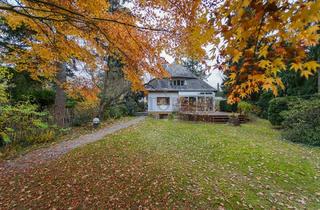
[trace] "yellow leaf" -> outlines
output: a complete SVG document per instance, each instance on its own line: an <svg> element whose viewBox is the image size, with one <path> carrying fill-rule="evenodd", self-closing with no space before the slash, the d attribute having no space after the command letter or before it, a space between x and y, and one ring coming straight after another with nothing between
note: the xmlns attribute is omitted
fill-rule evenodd
<svg viewBox="0 0 320 210"><path fill-rule="evenodd" d="M251 2L250 0L243 0L242 5L244 7L248 7Z"/></svg>
<svg viewBox="0 0 320 210"><path fill-rule="evenodd" d="M259 58L263 57L266 58L268 53L268 46L266 46L262 47L259 51Z"/></svg>
<svg viewBox="0 0 320 210"><path fill-rule="evenodd" d="M258 66L262 68L266 68L270 67L271 63L269 60L261 60L260 62L259 60Z"/></svg>
<svg viewBox="0 0 320 210"><path fill-rule="evenodd" d="M286 65L284 63L281 58L277 58L272 62L274 66L278 68L280 70L286 69Z"/></svg>
<svg viewBox="0 0 320 210"><path fill-rule="evenodd" d="M245 92L241 92L240 95L241 98L245 98L247 94Z"/></svg>
<svg viewBox="0 0 320 210"><path fill-rule="evenodd" d="M302 71L301 72L301 76L306 77L304 78L309 78L310 74L311 75L313 74L309 71L304 70Z"/></svg>
<svg viewBox="0 0 320 210"><path fill-rule="evenodd" d="M264 90L269 91L267 90L271 89L272 85L269 83L267 83L262 86Z"/></svg>
<svg viewBox="0 0 320 210"><path fill-rule="evenodd" d="M308 71L312 72L316 72L318 67L319 68L320 68L320 64L315 61L309 61L308 63L307 61L304 65L304 66Z"/></svg>
<svg viewBox="0 0 320 210"><path fill-rule="evenodd" d="M240 85L242 89L245 89L247 86L247 84L245 83L243 83Z"/></svg>
<svg viewBox="0 0 320 210"><path fill-rule="evenodd" d="M235 63L237 63L242 55L242 52L238 51L240 50L234 49L233 52L233 57L232 61Z"/></svg>
<svg viewBox="0 0 320 210"><path fill-rule="evenodd" d="M305 31L308 33L317 33L318 29L319 31L320 29L319 25L315 25L310 27Z"/></svg>
<svg viewBox="0 0 320 210"><path fill-rule="evenodd" d="M280 78L276 78L276 82L278 86L280 86L281 89L285 89L285 87L281 79Z"/></svg>
<svg viewBox="0 0 320 210"><path fill-rule="evenodd" d="M279 69L280 68L274 67L270 69L271 73L275 76L277 75L277 73L281 70Z"/></svg>
<svg viewBox="0 0 320 210"><path fill-rule="evenodd" d="M301 63L293 63L292 62L291 67L290 69L296 71L297 72L299 70L303 69L303 67Z"/></svg>
<svg viewBox="0 0 320 210"><path fill-rule="evenodd" d="M231 80L235 80L236 76L236 74L235 73L231 73L229 76L229 77Z"/></svg>
<svg viewBox="0 0 320 210"><path fill-rule="evenodd" d="M274 86L271 87L271 88L274 95L277 96L278 96L278 89Z"/></svg>

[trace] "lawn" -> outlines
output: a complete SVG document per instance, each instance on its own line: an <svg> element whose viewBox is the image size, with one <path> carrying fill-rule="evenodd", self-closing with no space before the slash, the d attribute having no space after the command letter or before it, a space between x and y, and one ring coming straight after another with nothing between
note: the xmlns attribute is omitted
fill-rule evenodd
<svg viewBox="0 0 320 210"><path fill-rule="evenodd" d="M0 207L5 209L10 208L24 209L29 208L78 208L82 209L93 208L137 208L145 207L154 208L249 209L275 208L282 209L298 208L320 209L320 149L294 144L281 140L278 130L273 130L267 121L260 120L237 127L222 125L148 119L143 123L109 136L99 142L74 150L60 159L45 166L28 172L2 177L0 185Z"/></svg>

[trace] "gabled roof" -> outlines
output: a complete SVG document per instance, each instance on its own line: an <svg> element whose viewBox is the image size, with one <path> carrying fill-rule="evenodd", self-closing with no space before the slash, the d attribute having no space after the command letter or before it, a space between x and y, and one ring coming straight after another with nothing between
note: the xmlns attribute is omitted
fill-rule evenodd
<svg viewBox="0 0 320 210"><path fill-rule="evenodd" d="M172 77L193 78L197 78L192 72L185 67L179 64L174 63L172 64L165 64L164 67L171 76Z"/></svg>
<svg viewBox="0 0 320 210"><path fill-rule="evenodd" d="M167 64L163 67L170 73L171 77L172 78L158 79L154 79L148 82L145 86L147 90L152 91L206 91L215 91L215 89L201 79L197 78L193 73L186 68L181 65L177 64ZM184 79L185 81L185 85L181 86L174 86L170 81L170 80L174 80L175 78Z"/></svg>
<svg viewBox="0 0 320 210"><path fill-rule="evenodd" d="M145 85L147 90L152 91L200 91L198 92L205 91L209 91L211 92L216 90L208 84L202 80L197 78L191 78L189 79L185 79L185 82L186 84L182 86L175 86L170 83L170 79L154 79Z"/></svg>

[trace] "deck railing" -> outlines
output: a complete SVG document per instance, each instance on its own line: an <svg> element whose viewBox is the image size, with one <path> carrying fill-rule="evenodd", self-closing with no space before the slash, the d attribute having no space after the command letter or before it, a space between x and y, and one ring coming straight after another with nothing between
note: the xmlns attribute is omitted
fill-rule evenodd
<svg viewBox="0 0 320 210"><path fill-rule="evenodd" d="M213 106L211 105L202 104L198 105L184 105L180 104L180 112L214 112L215 110Z"/></svg>

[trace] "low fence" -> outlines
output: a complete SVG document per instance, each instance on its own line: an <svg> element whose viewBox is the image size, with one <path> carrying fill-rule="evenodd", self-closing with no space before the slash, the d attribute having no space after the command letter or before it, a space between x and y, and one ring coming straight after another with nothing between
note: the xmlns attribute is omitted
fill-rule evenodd
<svg viewBox="0 0 320 210"><path fill-rule="evenodd" d="M181 112L179 113L179 117L181 120L192 121L197 121L215 123L228 123L230 120L231 119L237 118L239 121L239 123L244 123L248 122L248 118L244 115L238 114L235 115L231 113L215 112Z"/></svg>

